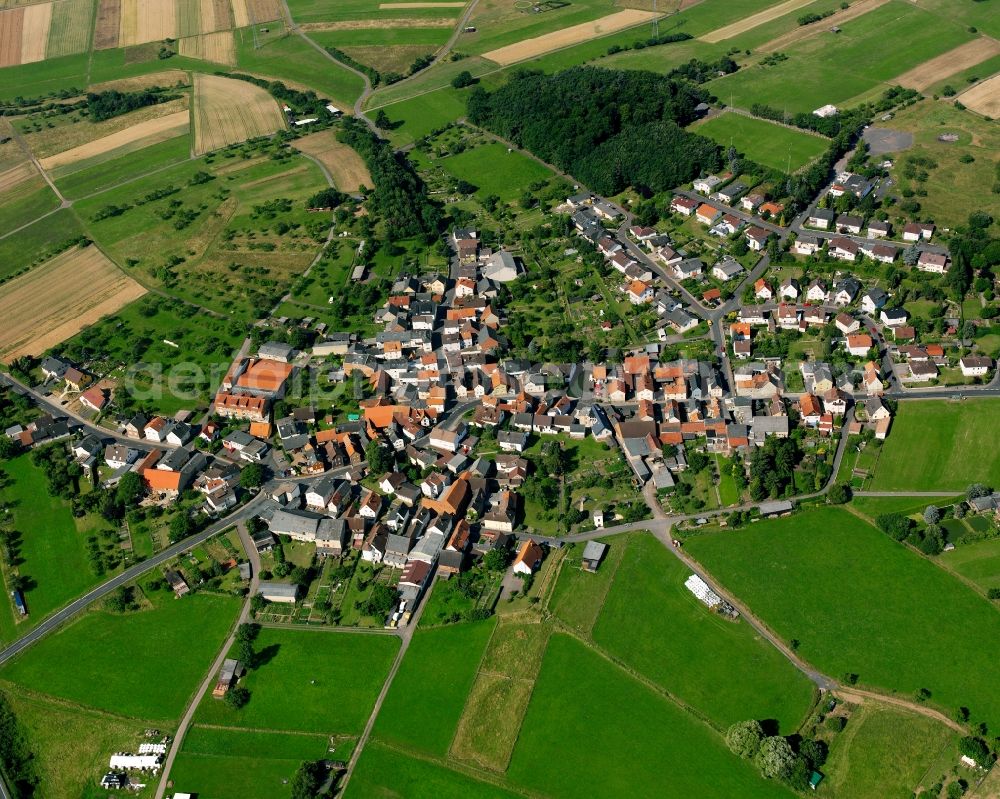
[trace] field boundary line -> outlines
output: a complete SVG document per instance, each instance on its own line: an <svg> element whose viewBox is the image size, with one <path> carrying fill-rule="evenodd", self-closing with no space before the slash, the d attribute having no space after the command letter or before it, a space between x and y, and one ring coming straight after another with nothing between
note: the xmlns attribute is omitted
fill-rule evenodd
<svg viewBox="0 0 1000 799"><path fill-rule="evenodd" d="M347 740L356 737L348 734L332 733L311 732L299 730L283 730L267 728L259 728L236 726L230 726L218 724L192 723L189 729L199 728L243 732L257 732L280 735L291 735L309 737L318 737L326 739L333 738L343 740ZM214 754L204 753L199 753L214 757Z"/></svg>
<svg viewBox="0 0 1000 799"><path fill-rule="evenodd" d="M495 623L490 635L487 640L479 659L472 683L467 694L452 737L448 745L447 752L450 754L458 735L458 731L468 709L470 696L479 676L484 670L483 666L487 653L499 627L500 627L501 619L499 615L494 612Z"/></svg>

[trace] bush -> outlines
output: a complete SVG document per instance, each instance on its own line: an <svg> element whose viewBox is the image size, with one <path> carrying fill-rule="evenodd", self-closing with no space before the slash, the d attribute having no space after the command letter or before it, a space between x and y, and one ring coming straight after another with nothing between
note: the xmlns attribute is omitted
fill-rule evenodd
<svg viewBox="0 0 1000 799"><path fill-rule="evenodd" d="M842 716L829 716L824 723L825 727L829 730L836 733L840 732L846 727L846 719Z"/></svg>

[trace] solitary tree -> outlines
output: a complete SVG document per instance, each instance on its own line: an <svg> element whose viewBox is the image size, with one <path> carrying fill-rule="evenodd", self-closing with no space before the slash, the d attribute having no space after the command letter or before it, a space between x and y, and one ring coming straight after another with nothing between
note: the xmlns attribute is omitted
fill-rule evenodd
<svg viewBox="0 0 1000 799"><path fill-rule="evenodd" d="M255 463L251 463L244 467L240 475L240 484L242 488L249 490L253 490L258 488L263 485L265 477L265 473L263 465Z"/></svg>
<svg viewBox="0 0 1000 799"><path fill-rule="evenodd" d="M755 764L765 778L772 779L785 779L791 773L796 757L785 737L774 736L766 738L762 741L759 749L753 759Z"/></svg>
<svg viewBox="0 0 1000 799"><path fill-rule="evenodd" d="M247 704L250 698L250 692L244 687L238 686L230 689L225 695L225 701L227 705L235 710L242 708Z"/></svg>

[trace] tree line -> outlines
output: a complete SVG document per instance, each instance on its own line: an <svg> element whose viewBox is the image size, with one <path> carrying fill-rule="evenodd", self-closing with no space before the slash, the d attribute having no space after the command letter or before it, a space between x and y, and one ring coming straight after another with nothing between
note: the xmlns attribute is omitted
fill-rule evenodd
<svg viewBox="0 0 1000 799"><path fill-rule="evenodd" d="M91 121L96 122L103 121L145 107L163 103L181 97L177 94L168 94L163 90L154 88L135 92L122 92L115 90L110 90L98 93L88 93L87 98L87 112Z"/></svg>
<svg viewBox="0 0 1000 799"><path fill-rule="evenodd" d="M661 76L650 72L616 71L591 67L577 67L551 76L537 71L518 71L505 85L490 93L476 86L468 98L468 119L566 171L601 194L614 195L630 185L653 193L666 190L722 166L719 147L712 141L681 128L697 118L696 108L708 95L686 80Z"/></svg>

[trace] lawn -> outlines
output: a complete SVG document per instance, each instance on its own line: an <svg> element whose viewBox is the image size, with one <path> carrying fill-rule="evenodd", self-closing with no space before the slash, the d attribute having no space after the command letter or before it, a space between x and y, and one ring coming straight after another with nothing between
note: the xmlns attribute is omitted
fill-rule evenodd
<svg viewBox="0 0 1000 799"><path fill-rule="evenodd" d="M992 456L1000 447L1000 426L993 423L1000 411L1000 403L994 400L979 399L953 403L946 400L934 401L902 402L894 419L890 435L884 443L871 489L883 491L904 490L963 490L971 483L978 482L1000 486L1000 458ZM970 453L985 453L985 457L970 457Z"/></svg>
<svg viewBox="0 0 1000 799"><path fill-rule="evenodd" d="M796 172L823 153L829 147L829 141L821 137L790 129L765 120L755 119L731 112L717 115L693 127L692 130L717 142L724 147L734 146L748 158L766 167L790 174Z"/></svg>
<svg viewBox="0 0 1000 799"><path fill-rule="evenodd" d="M986 720L991 726L1000 723L1000 699L992 686L1000 672L994 641L1000 633L1000 617L988 601L929 561L892 540L862 520L842 509L823 508L753 525L748 531L708 533L691 538L685 546L691 555L786 640L798 639L800 656L837 680L849 673L858 675L859 683L910 697L924 687L932 692L931 702L951 716L960 705L971 708L973 720Z"/></svg>
<svg viewBox="0 0 1000 799"><path fill-rule="evenodd" d="M820 789L832 790L834 796L856 799L910 799L936 756L952 742L952 732L943 725L929 718L873 703L865 705L852 714L845 730L833 739L829 759L824 770L829 780ZM940 775L933 773L927 775L932 782Z"/></svg>
<svg viewBox="0 0 1000 799"><path fill-rule="evenodd" d="M683 584L691 573L652 536L636 536L632 538L594 629L594 639L599 645L700 712L721 730L744 718L775 719L786 736L796 730L812 704L813 685L744 621L732 622L709 612ZM741 676L737 681L731 678L733 672Z"/></svg>
<svg viewBox="0 0 1000 799"><path fill-rule="evenodd" d="M507 775L512 782L555 798L589 796L697 796L706 799L772 797L789 797L793 795L779 784L762 780L750 764L731 756L721 738L669 701L657 695L576 640L560 633L551 639Z"/></svg>
<svg viewBox="0 0 1000 799"><path fill-rule="evenodd" d="M505 203L519 198L533 183L546 181L554 175L547 167L517 151L509 152L507 147L497 142L492 142L469 149L459 154L440 159L437 163L458 179L464 180L477 187L476 196L481 199L491 195L497 196Z"/></svg>
<svg viewBox="0 0 1000 799"><path fill-rule="evenodd" d="M474 778L431 761L410 757L398 750L372 741L366 746L344 795L345 799L371 799L375 797L404 797L408 799L514 799L522 794Z"/></svg>
<svg viewBox="0 0 1000 799"><path fill-rule="evenodd" d="M109 754L116 751L134 751L143 738L144 729L161 724L132 718L124 718L60 701L19 688L5 692L19 723L24 730L41 784L39 795L58 797L97 796L99 777L106 772Z"/></svg>
<svg viewBox="0 0 1000 799"><path fill-rule="evenodd" d="M187 734L170 774L174 789L210 799L268 799L291 796L290 782L301 762L327 758L328 738L324 736L207 728L195 725Z"/></svg>
<svg viewBox="0 0 1000 799"><path fill-rule="evenodd" d="M603 606L615 575L626 551L630 537L616 536L603 541L609 547L596 573L584 571L580 566L585 543L573 543L569 545L561 563L560 574L549 603L551 610L562 622L584 634L589 635Z"/></svg>
<svg viewBox="0 0 1000 799"><path fill-rule="evenodd" d="M727 104L748 109L755 103L769 103L790 112L809 112L826 103L839 104L892 81L894 77L971 39L973 35L963 26L900 0L892 0L883 6L842 24L840 34L822 33L796 43L784 51L788 59L773 66L756 64L744 67L732 75L710 82L706 87ZM882 46L887 41L894 42L892 47Z"/></svg>
<svg viewBox="0 0 1000 799"><path fill-rule="evenodd" d="M2 493L4 502L9 503L13 510L12 528L21 534L19 556L23 562L19 565L20 574L30 579L30 588L24 593L30 616L16 626L12 624L13 610L7 591L0 606L0 640L7 642L25 633L52 612L84 592L99 581L89 561L86 546L86 535L102 523L99 517L87 516L77 520L73 517L70 502L50 495L43 468L33 465L28 454L3 463L2 468L11 481Z"/></svg>
<svg viewBox="0 0 1000 799"><path fill-rule="evenodd" d="M123 715L153 720L175 720L180 716L186 703L205 675L237 613L240 601L233 597L196 593L177 601L172 593L158 592L152 596L153 607L119 616L96 608L78 617L76 621L33 645L0 671L0 679L60 698Z"/></svg>
<svg viewBox="0 0 1000 799"><path fill-rule="evenodd" d="M484 651L496 625L494 619L484 621L417 630L379 714L373 733L378 739L438 756L446 756L474 680ZM420 734L414 736L413 719L420 718ZM429 685L435 686L433 690L426 690Z"/></svg>
<svg viewBox="0 0 1000 799"><path fill-rule="evenodd" d="M987 591L992 588L1000 588L1000 539L995 538L987 540L958 545L955 549L939 555L941 563Z"/></svg>
<svg viewBox="0 0 1000 799"><path fill-rule="evenodd" d="M448 86L419 96L384 106L385 112L395 126L389 134L395 143L401 144L411 143L464 116L466 112L466 94Z"/></svg>
<svg viewBox="0 0 1000 799"><path fill-rule="evenodd" d="M255 651L263 662L251 670L241 682L252 693L249 703L239 711L207 694L196 714L196 723L226 726L336 734L357 734L362 731L399 647L398 639L389 636L342 633L323 630L295 630L263 628L254 644Z"/></svg>

